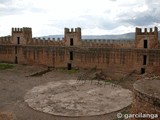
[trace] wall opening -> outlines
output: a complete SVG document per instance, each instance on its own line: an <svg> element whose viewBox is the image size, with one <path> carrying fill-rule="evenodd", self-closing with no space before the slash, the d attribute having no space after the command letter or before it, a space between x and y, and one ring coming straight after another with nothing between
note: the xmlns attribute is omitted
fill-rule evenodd
<svg viewBox="0 0 160 120"><path fill-rule="evenodd" d="M72 68L72 67L71 63L68 63L67 68L69 70L73 69Z"/></svg>
<svg viewBox="0 0 160 120"><path fill-rule="evenodd" d="M143 65L146 65L147 63L147 56L145 54L143 57Z"/></svg>
<svg viewBox="0 0 160 120"><path fill-rule="evenodd" d="M141 74L144 74L145 72L145 68L141 68Z"/></svg>
<svg viewBox="0 0 160 120"><path fill-rule="evenodd" d="M70 52L70 60L73 60L73 52Z"/></svg>
<svg viewBox="0 0 160 120"><path fill-rule="evenodd" d="M18 64L18 57L16 55L15 60L15 64Z"/></svg>
<svg viewBox="0 0 160 120"><path fill-rule="evenodd" d="M20 37L17 37L17 44L20 44Z"/></svg>
<svg viewBox="0 0 160 120"><path fill-rule="evenodd" d="M148 48L148 41L146 40L144 40L144 48Z"/></svg>
<svg viewBox="0 0 160 120"><path fill-rule="evenodd" d="M70 38L70 46L73 46L73 38Z"/></svg>

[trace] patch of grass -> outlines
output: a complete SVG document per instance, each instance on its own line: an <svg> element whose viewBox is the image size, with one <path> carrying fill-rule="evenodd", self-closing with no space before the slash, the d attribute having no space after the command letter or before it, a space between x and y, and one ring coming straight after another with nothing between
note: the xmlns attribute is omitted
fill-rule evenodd
<svg viewBox="0 0 160 120"><path fill-rule="evenodd" d="M4 63L0 63L0 70L3 70L10 69L14 68L14 65L12 64Z"/></svg>
<svg viewBox="0 0 160 120"><path fill-rule="evenodd" d="M78 70L72 69L73 70L61 69L59 71L69 74L73 74L78 73Z"/></svg>

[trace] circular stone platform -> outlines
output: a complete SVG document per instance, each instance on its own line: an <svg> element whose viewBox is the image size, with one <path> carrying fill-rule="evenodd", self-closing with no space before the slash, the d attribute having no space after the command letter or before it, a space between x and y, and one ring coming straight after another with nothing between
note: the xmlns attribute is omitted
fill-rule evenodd
<svg viewBox="0 0 160 120"><path fill-rule="evenodd" d="M124 89L120 86L116 86L110 83L105 85L105 83L102 85L96 85L97 82L93 82L92 85L90 81L89 81L84 84L81 83L83 82L78 82L75 80L61 80L63 81L55 82L50 82L45 85L43 85L35 87L26 93L25 97L25 101L27 102L30 107L36 110L55 115L66 116L84 116L99 115L108 113L119 110L131 104L132 99L131 95L131 91Z"/></svg>

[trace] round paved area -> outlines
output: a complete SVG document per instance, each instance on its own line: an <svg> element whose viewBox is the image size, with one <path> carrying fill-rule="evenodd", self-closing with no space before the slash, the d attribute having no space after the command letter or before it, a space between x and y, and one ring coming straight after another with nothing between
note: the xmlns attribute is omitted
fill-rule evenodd
<svg viewBox="0 0 160 120"><path fill-rule="evenodd" d="M36 110L55 115L66 116L86 116L99 115L108 113L119 110L130 105L132 100L131 96L131 92L128 90L116 85L116 86L110 83L98 85L96 84L97 82L96 81L91 84L91 82L89 81L85 83L79 82L75 80L62 80L58 82L50 82L44 85L39 86L35 87L27 92L25 96L25 102L27 102L30 107Z"/></svg>

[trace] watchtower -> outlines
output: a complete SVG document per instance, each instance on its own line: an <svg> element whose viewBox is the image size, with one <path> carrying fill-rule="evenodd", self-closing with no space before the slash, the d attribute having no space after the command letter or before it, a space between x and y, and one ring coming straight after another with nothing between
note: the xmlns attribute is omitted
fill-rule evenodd
<svg viewBox="0 0 160 120"><path fill-rule="evenodd" d="M28 44L28 43L32 38L32 29L27 27L22 27L24 28L12 28L12 44L17 44L24 45Z"/></svg>
<svg viewBox="0 0 160 120"><path fill-rule="evenodd" d="M146 27L144 30L144 31L143 33L141 28L137 28L136 26L135 39L135 47L138 48L153 49L157 49L158 47L158 29L159 28L155 27L153 32L152 28L151 27L149 32L148 32Z"/></svg>
<svg viewBox="0 0 160 120"><path fill-rule="evenodd" d="M81 45L81 28L78 27L74 29L72 27L70 31L69 28L65 28L64 31L64 35L65 45L70 46L77 46Z"/></svg>

